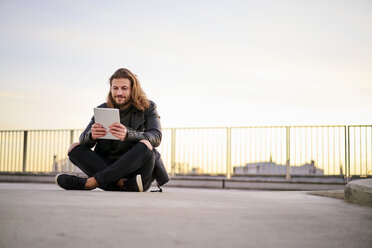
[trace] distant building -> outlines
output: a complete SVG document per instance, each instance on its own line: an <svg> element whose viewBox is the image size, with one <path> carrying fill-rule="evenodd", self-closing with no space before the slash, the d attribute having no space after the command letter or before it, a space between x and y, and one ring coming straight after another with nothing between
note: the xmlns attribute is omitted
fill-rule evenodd
<svg viewBox="0 0 372 248"><path fill-rule="evenodd" d="M240 166L234 167L234 175L286 175L286 165L281 165L274 162L258 162L256 163L249 163L244 166ZM317 169L314 165L314 161L309 164L308 163L300 166L291 166L291 175L324 175L323 170Z"/></svg>

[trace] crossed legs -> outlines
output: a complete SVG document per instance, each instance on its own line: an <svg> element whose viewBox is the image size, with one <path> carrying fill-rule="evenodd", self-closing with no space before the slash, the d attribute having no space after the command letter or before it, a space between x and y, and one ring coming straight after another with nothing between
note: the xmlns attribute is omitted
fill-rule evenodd
<svg viewBox="0 0 372 248"><path fill-rule="evenodd" d="M91 150L82 146L78 143L73 143L69 149L69 153L68 154L71 161L85 173L89 176L85 184L85 189L93 189L99 187L105 190L122 190L125 186L127 191L133 188L134 184L132 179L138 174L140 174L144 185L148 186L151 184L152 174L155 162L154 155L150 142L146 140L142 140L134 145L133 148L119 158L118 160L114 161L100 156Z"/></svg>

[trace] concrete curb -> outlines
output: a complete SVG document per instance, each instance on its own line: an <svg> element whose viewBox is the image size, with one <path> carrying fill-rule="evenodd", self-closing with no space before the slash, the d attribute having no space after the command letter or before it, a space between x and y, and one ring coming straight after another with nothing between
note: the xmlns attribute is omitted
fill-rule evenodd
<svg viewBox="0 0 372 248"><path fill-rule="evenodd" d="M357 180L350 182L346 185L344 190L345 194L345 201L350 203L354 203L359 205L372 207L372 179L364 179L360 180Z"/></svg>

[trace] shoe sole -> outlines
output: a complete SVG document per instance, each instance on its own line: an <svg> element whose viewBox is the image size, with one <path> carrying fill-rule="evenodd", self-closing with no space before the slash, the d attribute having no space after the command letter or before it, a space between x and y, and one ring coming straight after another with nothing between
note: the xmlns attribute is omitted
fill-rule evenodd
<svg viewBox="0 0 372 248"><path fill-rule="evenodd" d="M137 175L136 177L136 181L139 191L139 192L143 192L143 186L142 182L141 175Z"/></svg>

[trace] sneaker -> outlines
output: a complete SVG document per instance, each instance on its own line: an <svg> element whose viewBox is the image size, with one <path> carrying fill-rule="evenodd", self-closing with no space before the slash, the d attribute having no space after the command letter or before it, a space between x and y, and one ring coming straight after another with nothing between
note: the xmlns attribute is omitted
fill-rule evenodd
<svg viewBox="0 0 372 248"><path fill-rule="evenodd" d="M55 183L62 188L68 190L89 190L84 188L87 180L87 178L81 178L76 176L65 174L57 174L55 178Z"/></svg>
<svg viewBox="0 0 372 248"><path fill-rule="evenodd" d="M136 182L138 189L139 192L143 192L143 188L142 179L140 174L139 173L136 177Z"/></svg>

